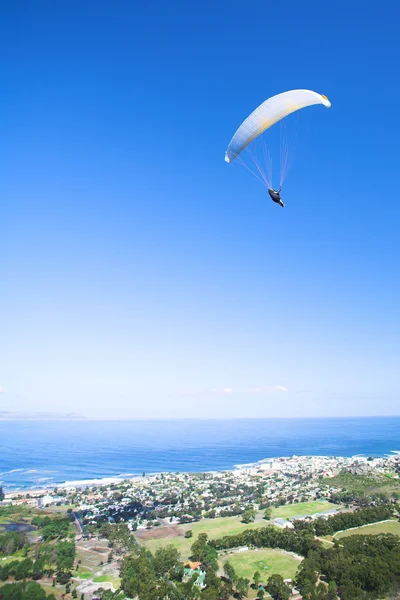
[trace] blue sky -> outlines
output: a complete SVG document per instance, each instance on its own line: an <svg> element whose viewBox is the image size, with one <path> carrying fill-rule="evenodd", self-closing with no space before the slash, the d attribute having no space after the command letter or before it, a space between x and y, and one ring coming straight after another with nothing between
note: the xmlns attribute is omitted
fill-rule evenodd
<svg viewBox="0 0 400 600"><path fill-rule="evenodd" d="M399 219L400 215L398 168L400 125L397 113L400 9L397 2L302 2L230 1L78 2L58 3L46 1L6 3L1 8L0 37L2 68L0 107L1 280L0 409L76 411L91 417L244 417L400 414L398 369L400 349ZM301 86L328 95L333 108L314 107L301 114L299 145L284 191L285 210L271 203L265 189L240 168L224 163L224 151L237 126L258 104L271 95Z"/></svg>

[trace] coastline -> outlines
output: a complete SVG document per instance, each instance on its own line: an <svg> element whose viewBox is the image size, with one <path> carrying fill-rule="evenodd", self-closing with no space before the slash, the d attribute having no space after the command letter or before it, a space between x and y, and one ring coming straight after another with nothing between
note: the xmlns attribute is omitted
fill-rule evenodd
<svg viewBox="0 0 400 600"><path fill-rule="evenodd" d="M3 485L6 497L18 495L25 497L28 495L33 497L47 494L51 491L58 489L69 490L74 488L78 489L108 486L121 483L125 481L136 482L134 481L145 480L164 474L182 473L182 471L165 470L165 471L150 472L145 474L123 473L117 476L109 476L70 480L46 485L38 487L24 487L9 489ZM238 464L229 469L217 470L213 469L201 471L205 473L218 475L229 472L239 473L247 471L253 471L270 469L278 463L284 464L297 459L304 462L311 461L335 461L341 465L350 464L358 461L363 462L367 461L367 455L357 454L352 456L312 455L299 455L270 457L247 463ZM375 460L386 461L400 457L400 451L394 450L390 453L383 457L379 456L371 457Z"/></svg>
<svg viewBox="0 0 400 600"><path fill-rule="evenodd" d="M47 490L58 486L103 484L110 480L117 481L146 474L165 473L178 473L221 472L266 463L275 457L308 456L339 456L343 457L366 456L383 457L400 453L400 418L320 419L266 419L216 420L206 419L107 421L52 421L49 428L49 421L0 421L0 485L9 492L43 489Z"/></svg>

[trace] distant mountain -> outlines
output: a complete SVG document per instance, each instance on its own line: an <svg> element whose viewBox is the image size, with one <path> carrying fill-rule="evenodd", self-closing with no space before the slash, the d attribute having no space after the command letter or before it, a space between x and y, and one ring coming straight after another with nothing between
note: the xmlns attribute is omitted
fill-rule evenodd
<svg viewBox="0 0 400 600"><path fill-rule="evenodd" d="M68 413L64 414L60 413L32 412L28 412L20 411L22 412L12 411L0 411L0 421L11 420L84 420L85 418L78 414L74 413Z"/></svg>

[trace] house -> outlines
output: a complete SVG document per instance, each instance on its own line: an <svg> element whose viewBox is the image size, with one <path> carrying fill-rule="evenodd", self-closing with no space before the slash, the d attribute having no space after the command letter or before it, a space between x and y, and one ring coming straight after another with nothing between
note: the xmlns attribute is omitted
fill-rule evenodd
<svg viewBox="0 0 400 600"><path fill-rule="evenodd" d="M201 564L203 563L197 562L192 562L188 561L184 566L184 576L189 579L194 575L197 575L197 579L194 583L195 586L202 588L206 587L205 580L206 576L206 572L201 570Z"/></svg>
<svg viewBox="0 0 400 600"><path fill-rule="evenodd" d="M185 563L184 568L190 570L194 570L192 571L198 570L201 566L202 563L200 562L193 562L189 561Z"/></svg>
<svg viewBox="0 0 400 600"><path fill-rule="evenodd" d="M42 498L38 498L36 501L37 506L40 508L48 506L65 504L67 502L66 501L65 497L61 496L52 496L49 494L45 494ZM35 499L31 501L35 502Z"/></svg>
<svg viewBox="0 0 400 600"><path fill-rule="evenodd" d="M274 524L278 527L282 529L287 529L285 528L293 529L294 527L292 523L282 518L275 518L273 521Z"/></svg>
<svg viewBox="0 0 400 600"><path fill-rule="evenodd" d="M206 587L205 582L206 573L202 571L200 571L198 576L194 584L196 586L202 588Z"/></svg>

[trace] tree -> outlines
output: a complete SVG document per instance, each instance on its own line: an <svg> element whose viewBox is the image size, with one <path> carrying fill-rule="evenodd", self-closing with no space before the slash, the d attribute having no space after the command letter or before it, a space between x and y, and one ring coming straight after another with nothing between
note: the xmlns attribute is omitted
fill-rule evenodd
<svg viewBox="0 0 400 600"><path fill-rule="evenodd" d="M74 542L69 542L65 541L59 543L57 547L57 569L60 571L68 571L73 569L76 551Z"/></svg>
<svg viewBox="0 0 400 600"><path fill-rule="evenodd" d="M208 535L205 533L201 533L191 547L191 556L193 560L208 564L209 563L216 563L216 559L217 555L215 548L209 545L208 540Z"/></svg>
<svg viewBox="0 0 400 600"><path fill-rule="evenodd" d="M77 592L75 588L74 588L72 592L72 598L76 599L77 597Z"/></svg>
<svg viewBox="0 0 400 600"><path fill-rule="evenodd" d="M56 578L57 582L63 585L66 585L69 581L71 577L71 573L61 571L57 573L57 577Z"/></svg>
<svg viewBox="0 0 400 600"><path fill-rule="evenodd" d="M330 581L328 587L327 600L337 600L337 586L335 582L334 581Z"/></svg>
<svg viewBox="0 0 400 600"><path fill-rule="evenodd" d="M234 585L237 579L236 573L234 567L227 561L224 565L223 569L226 576Z"/></svg>
<svg viewBox="0 0 400 600"><path fill-rule="evenodd" d="M154 566L155 570L159 575L163 575L171 571L179 566L180 560L180 554L176 547L169 543L166 547L157 549L157 550L154 556Z"/></svg>
<svg viewBox="0 0 400 600"><path fill-rule="evenodd" d="M272 509L270 508L266 508L264 511L264 519L266 520L270 520L272 515Z"/></svg>
<svg viewBox="0 0 400 600"><path fill-rule="evenodd" d="M192 530L187 530L184 535L185 538L190 538L194 535L193 534Z"/></svg>
<svg viewBox="0 0 400 600"><path fill-rule="evenodd" d="M242 596L247 596L250 581L247 578L239 577L236 582L236 589L238 593Z"/></svg>
<svg viewBox="0 0 400 600"><path fill-rule="evenodd" d="M266 588L267 590L274 599L275 600L288 600L291 594L291 588L284 581L282 576L277 574L273 574L268 580Z"/></svg>
<svg viewBox="0 0 400 600"><path fill-rule="evenodd" d="M42 558L38 558L33 564L33 568L32 575L33 579L39 579L43 576L45 568L44 560Z"/></svg>
<svg viewBox="0 0 400 600"><path fill-rule="evenodd" d="M0 485L0 502L2 502L3 501L5 497L4 494L3 489Z"/></svg>
<svg viewBox="0 0 400 600"><path fill-rule="evenodd" d="M45 592L37 582L27 581L29 582L24 581L25 582L7 584L2 587L0 595L1 600L50 600L54 599L54 595L46 596Z"/></svg>
<svg viewBox="0 0 400 600"><path fill-rule="evenodd" d="M256 515L256 511L253 509L249 509L245 511L242 516L242 523L248 524L252 522L254 522Z"/></svg>
<svg viewBox="0 0 400 600"><path fill-rule="evenodd" d="M256 571L253 576L254 584L256 588L257 589L258 589L261 579L261 577L260 572Z"/></svg>

